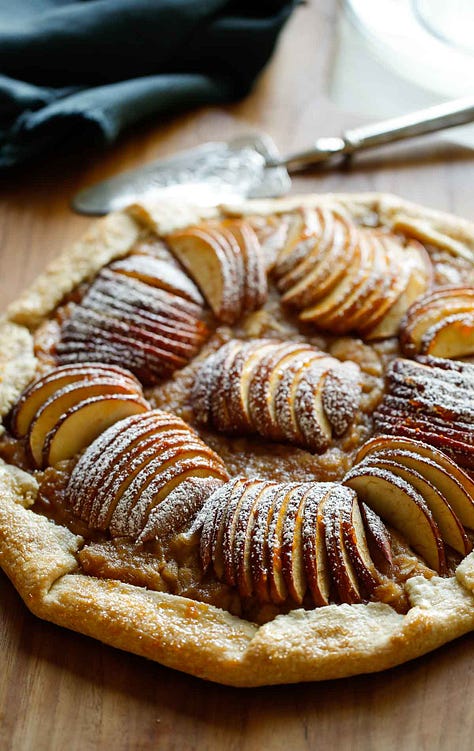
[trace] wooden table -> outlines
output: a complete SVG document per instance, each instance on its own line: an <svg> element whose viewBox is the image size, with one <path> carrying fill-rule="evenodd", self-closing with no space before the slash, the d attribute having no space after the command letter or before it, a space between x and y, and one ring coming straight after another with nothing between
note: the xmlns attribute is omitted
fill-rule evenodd
<svg viewBox="0 0 474 751"><path fill-rule="evenodd" d="M237 690L208 684L129 655L36 619L27 610L4 575L0 574L0 749L37 751L107 749L157 749L161 751L224 748L237 751L326 748L375 750L470 749L473 743L474 717L470 694L473 684L474 639L469 635L423 658L381 674L318 684L251 690ZM78 188L151 159L214 138L230 137L256 128L268 131L284 151L304 145L318 134L330 135L358 121L337 111L324 94L334 46L335 11L331 0L313 0L312 4L298 8L282 36L275 57L246 102L227 107L207 108L161 123L142 126L105 154L75 153L72 158L26 169L19 176L3 179L3 200L0 211L0 308L6 306L64 246L80 236L89 220L71 214L67 203ZM474 153L433 138L420 145L406 145L360 159L353 166L335 171L323 171L294 181L294 191L388 191L474 219Z"/></svg>

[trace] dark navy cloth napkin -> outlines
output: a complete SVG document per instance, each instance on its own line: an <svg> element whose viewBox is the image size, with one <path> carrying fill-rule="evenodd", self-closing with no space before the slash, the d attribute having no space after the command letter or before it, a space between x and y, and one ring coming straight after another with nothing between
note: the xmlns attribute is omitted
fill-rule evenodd
<svg viewBox="0 0 474 751"><path fill-rule="evenodd" d="M0 169L11 167L51 148L66 143L110 143L128 126L151 115L176 111L200 104L232 101L245 95L272 53L278 34L295 4L294 0L87 0L0 0Z"/></svg>

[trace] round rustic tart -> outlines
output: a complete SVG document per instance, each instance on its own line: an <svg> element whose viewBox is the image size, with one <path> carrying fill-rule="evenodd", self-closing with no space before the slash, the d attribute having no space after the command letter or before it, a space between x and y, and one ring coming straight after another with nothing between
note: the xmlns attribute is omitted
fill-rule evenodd
<svg viewBox="0 0 474 751"><path fill-rule="evenodd" d="M77 531L38 512L37 498L42 476L12 454L0 463L0 564L31 611L42 618L193 675L229 685L250 686L328 679L382 670L428 652L474 628L474 552L456 560L456 567L440 567L444 576L411 575L402 583L408 606L401 612L386 602L345 602L310 608L299 607L264 618L239 617L213 604L109 578L88 575L79 562L85 539ZM37 336L57 307L72 300L76 288L95 277L106 265L126 257L143 235L167 238L214 219L253 217L256 228L269 217L278 225L278 219L306 210L328 209L365 227L388 229L410 241L419 241L438 257L442 285L473 284L468 272L474 258L474 225L461 219L415 205L389 195L366 194L358 195L307 195L278 200L245 202L237 206L197 207L166 202L135 204L126 211L110 215L95 223L80 242L60 256L8 310L0 325L0 413L8 427L9 416L21 393L35 378L51 369L45 343L52 332ZM320 462L316 445L313 479L338 480L350 468L364 440L377 432L391 432L393 417L390 401L384 410L377 406L382 431L364 425L350 449L335 449L326 464ZM246 466L255 477L260 465L249 460L249 446L258 446L259 437L247 445L241 437L238 450L229 438L215 437L219 424L200 433L213 449L223 457L232 476L238 476ZM150 399L152 406L188 416L179 395L179 377L165 382ZM246 330L234 328L233 336L275 337L277 329L258 313L258 295L246 298L247 310L257 309ZM276 449L269 465L275 481L301 481L301 476L291 478L292 461L286 463L285 454ZM330 346L336 357L342 351L338 336L326 339L316 331L312 345ZM377 356L384 366L401 352L383 344ZM419 346L413 335L416 326L406 324L405 354ZM299 312L311 322L322 310L304 304L304 293ZM412 436L409 418L401 425L396 421L391 435ZM458 429L455 458L464 457L463 448L466 432ZM230 325L238 319L237 308L228 305L224 311ZM290 272L290 294L299 282L292 269L282 269L281 277ZM430 366L430 346L436 329L424 343L429 358L419 366ZM352 340L334 318L347 348ZM233 334L220 334L219 344L228 346ZM388 396L396 401L404 391L389 391ZM334 421L334 434L347 429ZM465 321L457 318L451 323L457 330ZM469 453L464 468L471 473ZM465 409L473 411L472 397ZM204 353L212 358L213 346ZM392 383L398 384L396 368ZM283 327L279 339L287 338ZM256 433L263 428L255 421ZM346 466L338 467L345 456Z"/></svg>

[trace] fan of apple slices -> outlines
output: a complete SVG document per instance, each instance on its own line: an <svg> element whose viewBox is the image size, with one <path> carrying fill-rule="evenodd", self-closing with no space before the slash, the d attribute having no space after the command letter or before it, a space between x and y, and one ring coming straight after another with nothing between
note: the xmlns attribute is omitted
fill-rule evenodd
<svg viewBox="0 0 474 751"><path fill-rule="evenodd" d="M144 399L141 385L129 371L113 366L85 363L76 365L58 367L33 382L20 396L11 415L11 431L17 438L25 439L27 452L34 466L38 468L54 465L77 454L89 445L103 431L116 422L128 416L140 414L149 408L148 402Z"/></svg>
<svg viewBox="0 0 474 751"><path fill-rule="evenodd" d="M156 537L165 530L175 530L191 519L217 486L228 480L228 474L222 461L183 420L166 411L154 410L122 420L105 431L88 447L75 466L68 484L66 494L69 507L91 528L104 531L108 529L112 537L129 537L142 540Z"/></svg>
<svg viewBox="0 0 474 751"><path fill-rule="evenodd" d="M439 287L413 303L405 314L400 326L400 344L403 353L408 356L419 354L447 358L469 357L474 355L474 287Z"/></svg>
<svg viewBox="0 0 474 751"><path fill-rule="evenodd" d="M390 537L384 522L397 531L430 568L442 575L448 574L447 547L463 558L472 550L472 542L465 529L474 529L474 483L458 466L442 453L418 441L381 436L367 442L358 453L359 463L347 474L342 483L329 482L281 483L239 477L218 488L208 499L197 516L191 532L200 531L200 557L204 571L213 570L217 578L236 588L242 598L255 598L259 603L327 605L331 602L353 603L381 599L378 589L391 574L392 560Z"/></svg>
<svg viewBox="0 0 474 751"><path fill-rule="evenodd" d="M255 479L236 478L220 488L205 503L194 524L192 531L200 530L200 555L204 572L212 566L216 577L237 588L241 598L255 597L259 603L271 602L279 606L288 601L300 605L309 598L313 605L324 606L335 600L353 603L364 601L382 581L382 576L375 566L369 550L367 538L375 541L380 558L390 567L391 557L389 538L382 522L368 509L359 505L355 491L338 483L278 483Z"/></svg>
<svg viewBox="0 0 474 751"><path fill-rule="evenodd" d="M302 211L293 224L286 241L275 262L273 273L284 304L297 309L301 321L310 323L333 334L358 333L367 340L387 338L397 334L402 317L412 303L430 287L433 274L430 258L422 245L415 241L404 242L400 237L381 230L359 227L343 214L328 208Z"/></svg>
<svg viewBox="0 0 474 751"><path fill-rule="evenodd" d="M185 273L176 266L149 255L134 254L103 269L92 283L80 303L74 306L71 314L62 324L60 338L56 348L58 361L63 365L80 361L97 361L126 366L146 385L151 385L186 365L198 353L208 334L207 328L202 319L204 301L198 289Z"/></svg>
<svg viewBox="0 0 474 751"><path fill-rule="evenodd" d="M207 358L202 364L195 378L192 394L193 411L198 422L229 434L248 434L255 433L272 440L292 443L316 452L326 451L335 436L342 436L353 422L358 409L361 395L359 367L351 362L342 362L305 343L288 343L267 339L245 341L233 339Z"/></svg>
<svg viewBox="0 0 474 751"><path fill-rule="evenodd" d="M260 308L267 298L267 282L265 262L259 241L250 223L240 219L229 219L220 221L210 221L175 232L167 237L167 243L175 256L198 285L218 321L230 324L234 323L244 314Z"/></svg>
<svg viewBox="0 0 474 751"><path fill-rule="evenodd" d="M474 364L446 359L419 356L416 361L398 358L391 363L386 373L386 393L374 414L375 425L379 432L422 440L448 454L461 466L470 472L474 471L473 416L474 388Z"/></svg>

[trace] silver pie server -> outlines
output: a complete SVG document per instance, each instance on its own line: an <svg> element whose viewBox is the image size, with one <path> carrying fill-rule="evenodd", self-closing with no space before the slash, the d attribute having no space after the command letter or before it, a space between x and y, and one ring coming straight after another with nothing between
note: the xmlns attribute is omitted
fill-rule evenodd
<svg viewBox="0 0 474 751"><path fill-rule="evenodd" d="M120 174L77 193L72 202L72 207L78 214L101 215L121 209L145 195L151 196L166 189L168 195L208 204L230 202L244 198L274 197L287 193L292 185L288 170L300 170L339 157L346 157L371 148L473 122L474 118L474 95L444 103L391 119L345 131L340 137L320 137L308 149L281 157L272 139L263 133L221 142L210 142Z"/></svg>

